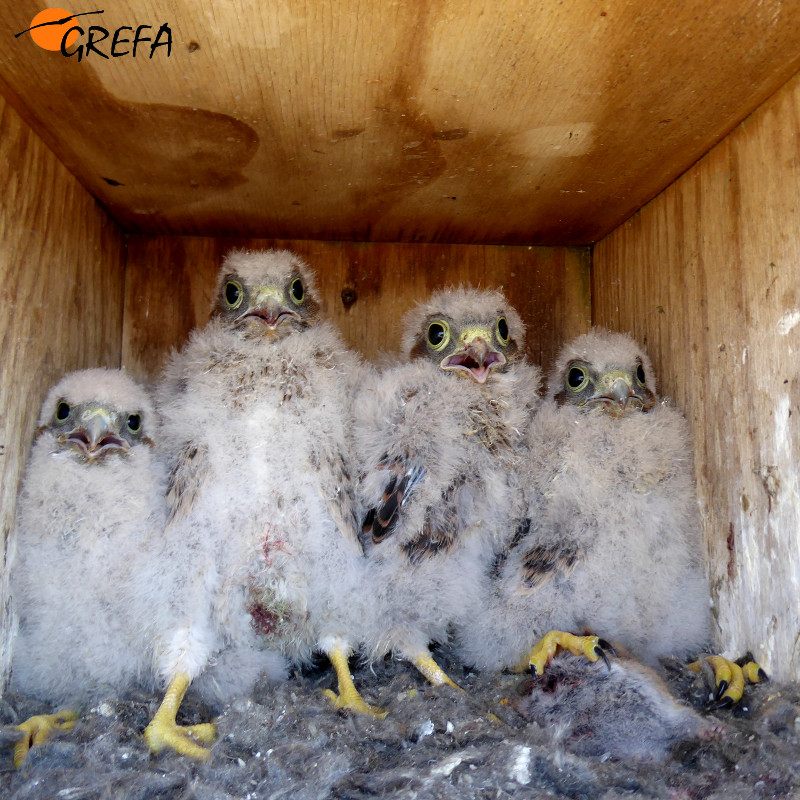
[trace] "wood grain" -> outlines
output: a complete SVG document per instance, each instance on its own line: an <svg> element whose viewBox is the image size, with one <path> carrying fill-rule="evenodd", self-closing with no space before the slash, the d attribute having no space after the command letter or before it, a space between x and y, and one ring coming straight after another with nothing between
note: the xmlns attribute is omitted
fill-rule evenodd
<svg viewBox="0 0 800 800"><path fill-rule="evenodd" d="M189 0L117 0L99 16L80 19L113 32L119 26L170 24L174 48L106 59L91 53L79 60L40 50L27 35L8 40L0 55L0 86L67 166L127 231L192 235L286 237L297 239L406 242L584 245L600 239L677 177L800 68L800 5L779 0L684 0L680 3L529 2L525 0L427 0L411 3L374 0L225 1L203 6ZM42 6L40 0L21 0L3 7L6 30L20 32Z"/></svg>
<svg viewBox="0 0 800 800"><path fill-rule="evenodd" d="M122 360L127 369L138 379L149 380L156 376L170 347L180 347L191 329L207 320L216 278L224 253L233 247L258 248L279 247L291 249L303 256L316 270L323 313L338 326L348 344L369 359L376 360L381 352L395 352L401 315L436 288L460 284L502 288L513 305L520 311L528 328L528 352L534 361L548 367L564 337L589 328L589 251L584 248L556 248L317 242L286 240L131 236L128 244L125 316Z"/></svg>
<svg viewBox="0 0 800 800"><path fill-rule="evenodd" d="M646 343L663 382L663 392L673 397L690 419L694 432L697 481L713 591L719 646L737 655L750 648L769 672L781 679L800 680L800 346L800 152L800 80L796 77L671 187L594 248L593 319L599 324L630 331Z"/></svg>
<svg viewBox="0 0 800 800"><path fill-rule="evenodd" d="M122 324L124 255L122 235L111 220L11 108L0 97L0 270L4 313L0 317L0 530L2 534L2 575L0 589L0 685L7 673L9 650L8 544L13 524L18 483L29 450L41 402L47 389L67 371L92 366L119 367Z"/></svg>

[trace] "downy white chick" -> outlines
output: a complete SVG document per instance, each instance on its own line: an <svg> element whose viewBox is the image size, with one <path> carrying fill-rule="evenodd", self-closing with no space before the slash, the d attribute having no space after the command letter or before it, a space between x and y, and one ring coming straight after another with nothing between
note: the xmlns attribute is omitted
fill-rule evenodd
<svg viewBox="0 0 800 800"><path fill-rule="evenodd" d="M694 654L710 640L710 596L702 559L702 539L692 469L692 451L687 423L676 407L657 400L652 366L643 350L627 335L595 329L564 346L551 375L546 396L529 430L525 483L528 488L528 520L507 543L472 602L472 624L458 628L459 649L464 659L484 669L530 665L540 674L559 645L594 660L602 656L603 643L596 636L576 637L564 632L580 633L587 629L623 646L647 664L656 665L660 656Z"/></svg>
<svg viewBox="0 0 800 800"><path fill-rule="evenodd" d="M41 411L38 430L20 492L12 547L15 551L11 572L12 603L18 624L13 642L12 687L56 704L69 704L71 711L31 719L22 727L26 737L16 748L15 761L20 764L32 743L41 743L53 728L68 729L75 722L76 709L109 693L116 694L136 683L155 689L153 610L168 601L169 565L158 559L165 520L166 473L152 451L157 427L153 406L146 392L122 371L90 368L67 375L49 391Z"/></svg>
<svg viewBox="0 0 800 800"><path fill-rule="evenodd" d="M356 402L356 438L360 472L359 497L364 516L363 537L368 566L369 627L366 642L368 655L376 658L390 651L414 664L433 683L454 685L429 654L430 641L446 642L449 627L465 611L465 596L479 579L482 566L506 534L508 523L522 514L522 498L515 474L532 408L537 402L539 371L524 360L524 323L499 291L440 290L404 317L402 347L409 360L387 369L361 389Z"/></svg>
<svg viewBox="0 0 800 800"><path fill-rule="evenodd" d="M164 702L145 733L152 751L169 747L198 758L209 757L174 721L186 686L214 659L224 659L235 682L241 660L267 646L297 663L308 659L316 649L329 655L339 678L338 706L375 713L355 691L346 660L361 639L358 603L364 559L357 533L348 437L351 426L348 401L360 364L330 324L321 320L312 272L295 253L274 250L258 252L234 251L225 256L212 317L167 364L159 396L169 473L167 540L174 559L187 563L179 606L161 625L158 659L160 673L169 684Z"/></svg>

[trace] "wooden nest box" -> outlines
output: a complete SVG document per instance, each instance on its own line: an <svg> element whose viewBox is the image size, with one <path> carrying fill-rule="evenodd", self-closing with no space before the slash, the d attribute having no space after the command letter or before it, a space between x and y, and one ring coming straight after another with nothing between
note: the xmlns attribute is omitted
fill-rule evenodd
<svg viewBox="0 0 800 800"><path fill-rule="evenodd" d="M104 10L73 6L75 34L49 51L30 30L40 2L4 3L0 77L0 270L2 274L0 444L2 541L9 542L19 481L45 389L68 370L98 365L123 366L138 379L154 379L166 352L206 319L220 255L233 246L287 246L301 253L318 271L325 311L366 358L394 347L398 315L437 286L459 283L502 287L528 324L530 357L548 368L561 342L595 324L630 332L648 347L662 390L685 412L694 432L696 474L720 647L737 655L748 648L779 679L800 677L800 146L800 4L769 0L604 3L593 0L535 4L519 0L217 2L120 0ZM0 587L0 605L7 604L7 569Z"/></svg>

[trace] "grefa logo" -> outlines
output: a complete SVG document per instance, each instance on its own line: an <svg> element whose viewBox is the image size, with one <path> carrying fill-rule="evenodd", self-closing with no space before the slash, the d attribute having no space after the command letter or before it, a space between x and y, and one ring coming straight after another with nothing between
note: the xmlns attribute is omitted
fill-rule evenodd
<svg viewBox="0 0 800 800"><path fill-rule="evenodd" d="M151 58L159 48L166 48L166 56L170 57L172 46L172 33L168 23L161 24L155 33L152 25L121 26L112 32L100 25L89 23L81 18L104 14L103 9L73 14L61 8L49 8L38 13L32 20L29 28L14 35L15 39L29 33L34 43L45 50L58 51L65 57L77 56L78 61L93 54L104 59L114 58L145 53Z"/></svg>

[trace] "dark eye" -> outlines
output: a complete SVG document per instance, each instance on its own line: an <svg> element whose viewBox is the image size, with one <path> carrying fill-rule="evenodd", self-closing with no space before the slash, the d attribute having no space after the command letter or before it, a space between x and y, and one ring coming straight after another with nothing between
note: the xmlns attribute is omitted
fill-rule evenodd
<svg viewBox="0 0 800 800"><path fill-rule="evenodd" d="M497 319L497 334L499 342L503 345L509 344L509 330L507 321L505 317L502 316Z"/></svg>
<svg viewBox="0 0 800 800"><path fill-rule="evenodd" d="M231 309L236 309L241 305L243 298L243 286L237 281L233 280L229 280L225 283L224 290L224 296L227 306Z"/></svg>
<svg viewBox="0 0 800 800"><path fill-rule="evenodd" d="M429 324L427 331L427 339L429 344L432 349L437 351L443 349L447 344L449 340L449 327L447 323L443 321L434 321Z"/></svg>
<svg viewBox="0 0 800 800"><path fill-rule="evenodd" d="M130 433L135 434L139 433L142 425L141 418L140 414L132 414L128 416L127 423L127 428Z"/></svg>
<svg viewBox="0 0 800 800"><path fill-rule="evenodd" d="M567 383L570 389L577 392L585 388L589 379L587 370L583 367L579 366L572 366L569 370L567 376Z"/></svg>
<svg viewBox="0 0 800 800"><path fill-rule="evenodd" d="M644 369L641 363L637 365L636 373L636 377L639 383L643 385L646 383L646 378Z"/></svg>
<svg viewBox="0 0 800 800"><path fill-rule="evenodd" d="M71 407L67 402L62 400L58 403L55 416L57 421L62 422L67 420L69 416L71 411Z"/></svg>
<svg viewBox="0 0 800 800"><path fill-rule="evenodd" d="M290 297L295 304L301 304L304 300L304 288L300 278L295 278L290 285Z"/></svg>

